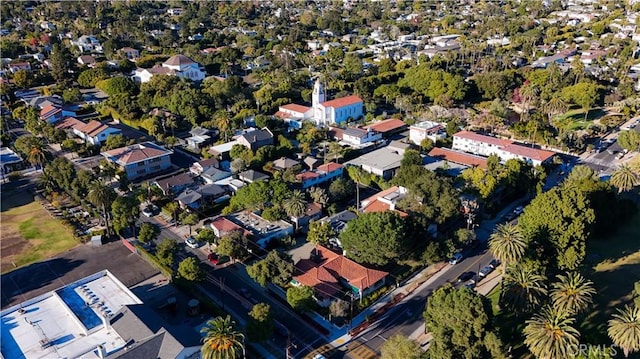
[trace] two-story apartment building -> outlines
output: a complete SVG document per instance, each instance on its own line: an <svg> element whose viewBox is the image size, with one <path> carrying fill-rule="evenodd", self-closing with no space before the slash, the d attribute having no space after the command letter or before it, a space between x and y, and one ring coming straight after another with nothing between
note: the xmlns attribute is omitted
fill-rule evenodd
<svg viewBox="0 0 640 359"><path fill-rule="evenodd" d="M533 148L517 144L510 140L487 136L468 131L461 131L453 135L453 142L452 149L471 153L482 156L487 157L493 154L497 155L502 161L506 161L510 159L518 159L536 166L550 161L555 154L555 152Z"/></svg>
<svg viewBox="0 0 640 359"><path fill-rule="evenodd" d="M171 162L170 155L174 152L151 142L143 142L145 143L136 144L103 152L101 154L105 159L118 165L126 172L127 178L131 180L153 174L167 169L171 167Z"/></svg>
<svg viewBox="0 0 640 359"><path fill-rule="evenodd" d="M409 127L410 133L410 141L419 146L420 146L423 140L428 139L436 143L438 139L442 139L446 138L446 132L445 128L441 123L430 121L423 121L413 125Z"/></svg>
<svg viewBox="0 0 640 359"><path fill-rule="evenodd" d="M333 181L334 179L342 176L344 171L344 166L340 164L331 162L318 166L316 170L312 171L303 172L297 175L296 174L296 179L301 182L302 189L306 189L310 187L318 185L326 182Z"/></svg>

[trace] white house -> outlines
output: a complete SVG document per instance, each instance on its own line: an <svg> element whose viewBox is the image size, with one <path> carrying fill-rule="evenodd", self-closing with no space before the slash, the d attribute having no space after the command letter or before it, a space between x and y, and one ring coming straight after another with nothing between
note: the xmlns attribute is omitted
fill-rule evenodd
<svg viewBox="0 0 640 359"><path fill-rule="evenodd" d="M360 148L372 145L378 141L382 140L382 134L369 128L369 129L352 128L348 128L344 130L341 143L356 148Z"/></svg>
<svg viewBox="0 0 640 359"><path fill-rule="evenodd" d="M148 82L154 75L159 75L163 74L176 76L194 81L202 81L206 77L206 73L203 67L189 58L183 55L175 55L171 57L160 66L157 65L150 69L144 69L140 68L136 69L132 77L135 82L142 83Z"/></svg>
<svg viewBox="0 0 640 359"><path fill-rule="evenodd" d="M438 139L442 139L446 138L446 134L445 127L441 123L430 121L423 121L413 125L409 127L410 133L409 137L411 142L417 145L421 145L421 142L425 139L429 139L435 143Z"/></svg>
<svg viewBox="0 0 640 359"><path fill-rule="evenodd" d="M120 129L106 125L98 121L93 120L87 123L81 121L72 117L68 117L55 126L56 128L70 130L73 134L82 139L87 143L98 146L105 142L108 137L123 133Z"/></svg>
<svg viewBox="0 0 640 359"><path fill-rule="evenodd" d="M495 154L503 161L514 159L522 160L535 166L548 162L555 154L555 152L538 149L520 145L510 140L487 136L468 131L461 131L453 135L453 142L452 149L467 152L486 157Z"/></svg>
<svg viewBox="0 0 640 359"><path fill-rule="evenodd" d="M77 45L83 52L102 52L103 48L97 38L91 35L83 35L73 44Z"/></svg>

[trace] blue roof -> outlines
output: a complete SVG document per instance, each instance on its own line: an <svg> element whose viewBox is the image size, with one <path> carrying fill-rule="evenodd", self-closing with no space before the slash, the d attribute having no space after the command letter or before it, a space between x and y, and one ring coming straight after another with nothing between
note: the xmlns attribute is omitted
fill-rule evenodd
<svg viewBox="0 0 640 359"><path fill-rule="evenodd" d="M5 164L17 163L22 161L21 157L14 152L10 149L6 147L2 147L4 148L0 148L0 163Z"/></svg>

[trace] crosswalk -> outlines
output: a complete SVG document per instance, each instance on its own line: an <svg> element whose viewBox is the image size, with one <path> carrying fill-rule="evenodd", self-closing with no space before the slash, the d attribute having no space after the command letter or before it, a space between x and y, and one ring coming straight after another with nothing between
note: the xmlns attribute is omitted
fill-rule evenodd
<svg viewBox="0 0 640 359"><path fill-rule="evenodd" d="M326 344L314 350L303 358L308 359L315 359L318 355L322 355L324 358L331 359L334 354L342 354L338 357L344 358L355 359L374 359L378 358L378 356L375 351L374 351L364 344L356 341L348 344L346 348L348 350L345 352L340 352L338 348L335 348L329 344Z"/></svg>

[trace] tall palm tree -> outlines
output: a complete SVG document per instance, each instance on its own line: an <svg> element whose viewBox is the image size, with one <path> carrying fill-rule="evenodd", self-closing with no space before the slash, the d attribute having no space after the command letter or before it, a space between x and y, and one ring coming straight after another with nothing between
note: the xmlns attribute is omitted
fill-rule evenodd
<svg viewBox="0 0 640 359"><path fill-rule="evenodd" d="M30 149L27 155L27 160L37 168L41 168L43 169L46 162L46 151L41 143L34 143Z"/></svg>
<svg viewBox="0 0 640 359"><path fill-rule="evenodd" d="M305 197L303 192L299 190L294 190L289 197L285 200L284 205L284 209L288 216L297 218L303 216L306 210L306 202Z"/></svg>
<svg viewBox="0 0 640 359"><path fill-rule="evenodd" d="M319 187L313 187L309 188L308 192L310 196L314 202L323 206L327 204L329 200L329 198L325 190Z"/></svg>
<svg viewBox="0 0 640 359"><path fill-rule="evenodd" d="M542 303L543 297L547 294L547 290L545 282L546 277L537 273L534 269L522 266L510 267L503 278L503 284L501 296L504 302L510 306L515 311L519 313L527 312L532 310Z"/></svg>
<svg viewBox="0 0 640 359"><path fill-rule="evenodd" d="M580 333L573 326L575 319L569 317L563 312L548 306L546 306L541 312L534 315L532 319L526 321L526 326L523 331L525 338L524 342L532 353L538 358L553 359L571 358L572 350L578 345Z"/></svg>
<svg viewBox="0 0 640 359"><path fill-rule="evenodd" d="M519 94L522 100L524 109L523 108L523 113L526 115L524 120L528 119L529 113L529 106L536 101L538 94L538 89L531 84L526 84L521 86L519 90Z"/></svg>
<svg viewBox="0 0 640 359"><path fill-rule="evenodd" d="M511 264L515 263L522 258L525 252L527 245L522 234L517 226L509 223L505 223L497 226L491 235L489 241L489 249L497 259L499 259L503 264L503 272L505 272L507 264Z"/></svg>
<svg viewBox="0 0 640 359"><path fill-rule="evenodd" d="M201 333L205 333L205 337L202 339L203 343L201 349L202 359L233 359L241 356L246 358L244 344L244 335L234 329L235 322L227 314L226 318L218 317L207 322L205 326L201 329Z"/></svg>
<svg viewBox="0 0 640 359"><path fill-rule="evenodd" d="M228 142L228 136L231 129L231 120L226 111L220 110L215 113L214 123L220 132L220 134L224 134L225 142Z"/></svg>
<svg viewBox="0 0 640 359"><path fill-rule="evenodd" d="M555 96L547 102L543 107L543 111L544 110L548 116L549 125L553 125L552 122L552 116L557 115L564 113L568 110L568 106L559 96Z"/></svg>
<svg viewBox="0 0 640 359"><path fill-rule="evenodd" d="M593 287L593 283L585 278L580 273L574 272L570 272L566 276L560 275L557 276L558 281L552 284L551 297L554 307L564 312L575 314L584 310L592 303L592 297L596 292Z"/></svg>
<svg viewBox="0 0 640 359"><path fill-rule="evenodd" d="M610 180L612 185L618 188L618 192L623 192L628 191L632 189L640 184L640 178L638 174L627 164L623 164L612 173Z"/></svg>
<svg viewBox="0 0 640 359"><path fill-rule="evenodd" d="M618 309L616 314L613 315L613 319L609 320L608 335L617 346L622 348L626 358L631 353L640 351L640 308L630 306L626 305L624 309Z"/></svg>
<svg viewBox="0 0 640 359"><path fill-rule="evenodd" d="M105 221L107 232L107 236L111 234L109 223L109 213L107 209L109 208L116 197L115 191L111 188L105 185L102 181L96 180L90 184L88 193L87 198L91 203L97 207L101 208Z"/></svg>

